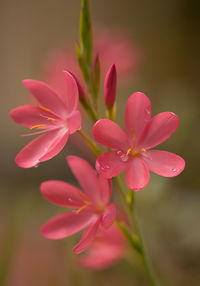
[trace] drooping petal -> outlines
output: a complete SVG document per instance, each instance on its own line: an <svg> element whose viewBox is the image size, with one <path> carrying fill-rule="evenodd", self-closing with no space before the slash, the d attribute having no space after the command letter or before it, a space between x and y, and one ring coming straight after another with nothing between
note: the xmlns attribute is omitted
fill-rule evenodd
<svg viewBox="0 0 200 286"><path fill-rule="evenodd" d="M126 133L132 141L134 138L135 140L136 145L146 125L149 121L151 118L151 103L147 96L145 94L138 92L136 92L130 96L126 104L125 115L125 129Z"/></svg>
<svg viewBox="0 0 200 286"><path fill-rule="evenodd" d="M90 215L77 214L76 212L72 211L73 212L69 212L58 215L49 220L46 224L44 224L40 231L43 236L49 239L61 239L72 235L78 232L84 228L91 224L94 218Z"/></svg>
<svg viewBox="0 0 200 286"><path fill-rule="evenodd" d="M16 164L21 167L24 168L30 168L37 165L41 160L41 158L47 154L48 154L48 159L52 158L57 153L61 150L64 144L62 144L58 150L56 147L56 153L54 149L53 151L52 149L52 145L57 147L56 143L57 144L59 145L61 139L65 138L65 144L68 137L68 135L67 130L64 134L61 130L57 129L57 130L50 131L40 136L32 141L22 149L16 158ZM49 152L52 151L51 155Z"/></svg>
<svg viewBox="0 0 200 286"><path fill-rule="evenodd" d="M42 183L40 187L41 192L44 197L51 202L58 205L72 207L79 207L83 204L83 200L81 196L82 192L79 189L72 185L68 183L62 181L54 180L50 180Z"/></svg>
<svg viewBox="0 0 200 286"><path fill-rule="evenodd" d="M72 134L81 128L81 115L79 111L77 110L75 111L73 111L67 119L67 124L69 128L70 134Z"/></svg>
<svg viewBox="0 0 200 286"><path fill-rule="evenodd" d="M148 150L149 156L145 158L145 160L150 170L151 171L159 175L166 177L173 177L178 175L183 171L185 166L185 162L184 159L177 155L170 152L157 150L150 150L149 152Z"/></svg>
<svg viewBox="0 0 200 286"><path fill-rule="evenodd" d="M69 131L67 131L64 133L61 132L57 139L55 138L54 142L53 142L48 151L45 155L40 158L40 162L43 162L48 160L52 158L58 154L64 147L66 144L68 140L69 135Z"/></svg>
<svg viewBox="0 0 200 286"><path fill-rule="evenodd" d="M172 133L176 131L179 125L179 120L177 116L174 113L170 112L162 112L164 113L160 113L153 117L146 127L140 139L139 145L146 149L149 149L154 147L160 144L166 140L170 137Z"/></svg>
<svg viewBox="0 0 200 286"><path fill-rule="evenodd" d="M55 125L55 122L53 121L48 120L48 117L43 115L45 112L38 107L36 106L32 106L27 105L23 106L20 106L14 109L10 112L10 115L15 122L19 124L23 125L30 128L37 125Z"/></svg>
<svg viewBox="0 0 200 286"><path fill-rule="evenodd" d="M102 226L106 229L108 229L113 223L116 217L116 208L114 204L112 203L108 205L102 216Z"/></svg>
<svg viewBox="0 0 200 286"><path fill-rule="evenodd" d="M65 76L66 80L66 104L68 113L70 113L75 110L77 109L79 101L79 94L77 85L76 81L73 77L72 74L67 71L64 71Z"/></svg>
<svg viewBox="0 0 200 286"><path fill-rule="evenodd" d="M107 179L100 175L98 178L99 182L100 195L101 199L105 205L109 202L112 192L112 181L109 179Z"/></svg>
<svg viewBox="0 0 200 286"><path fill-rule="evenodd" d="M130 161L127 168L126 175L126 181L130 189L131 189L135 191L140 190L146 187L149 181L150 176L149 171L145 163L141 158L137 157L130 160Z"/></svg>
<svg viewBox="0 0 200 286"><path fill-rule="evenodd" d="M114 245L110 244L95 244L93 245L89 248L87 253L79 258L79 262L81 266L86 268L93 269L102 269L106 268L110 266L119 260L124 254L124 248L119 245Z"/></svg>
<svg viewBox="0 0 200 286"><path fill-rule="evenodd" d="M87 248L88 248L90 244L91 244L94 239L100 223L101 219L102 218L98 218L95 222L90 225L84 232L81 238L81 239L77 245L73 248L74 253L78 254L82 252Z"/></svg>
<svg viewBox="0 0 200 286"><path fill-rule="evenodd" d="M125 154L120 155L121 153L120 154L118 153L122 151L110 151L102 154L97 158L96 165L96 170L97 170L99 174L108 179L109 179L118 175L123 172L126 168L128 163L128 157L126 160ZM125 158L123 159L120 158Z"/></svg>
<svg viewBox="0 0 200 286"><path fill-rule="evenodd" d="M59 116L65 119L68 113L67 107L61 99L53 89L52 89L46 84L40 81L28 79L22 81L22 82L27 89L32 93L41 106L45 108Z"/></svg>
<svg viewBox="0 0 200 286"><path fill-rule="evenodd" d="M101 119L96 122L93 128L93 134L96 141L105 146L120 150L127 151L127 150L130 146L129 141L126 135L118 125L112 121L107 119Z"/></svg>
<svg viewBox="0 0 200 286"><path fill-rule="evenodd" d="M84 190L85 192L92 201L95 202L99 200L99 195L100 195L99 191L98 178L94 169L91 167L89 163L82 159L78 157L74 156L67 156L66 159L74 175L77 179Z"/></svg>

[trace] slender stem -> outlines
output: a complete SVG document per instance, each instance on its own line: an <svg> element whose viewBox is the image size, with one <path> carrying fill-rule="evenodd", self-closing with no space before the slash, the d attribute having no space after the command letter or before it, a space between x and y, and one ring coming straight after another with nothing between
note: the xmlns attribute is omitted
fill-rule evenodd
<svg viewBox="0 0 200 286"><path fill-rule="evenodd" d="M78 130L79 133L84 139L90 148L92 152L93 152L96 157L98 157L101 153L101 151L93 140L81 129L82 130Z"/></svg>
<svg viewBox="0 0 200 286"><path fill-rule="evenodd" d="M116 177L115 180L118 186L118 188L124 200L126 205L128 208L133 222L136 230L137 236L133 236L129 230L128 230L124 224L117 222L116 222L118 226L124 234L130 243L134 250L135 249L141 255L142 261L144 266L151 286L155 286L157 285L155 281L153 276L151 267L148 261L144 244L141 232L136 218L135 211L135 204L134 191L130 190L129 191L128 195L126 196L123 190L122 184L120 178L121 177Z"/></svg>

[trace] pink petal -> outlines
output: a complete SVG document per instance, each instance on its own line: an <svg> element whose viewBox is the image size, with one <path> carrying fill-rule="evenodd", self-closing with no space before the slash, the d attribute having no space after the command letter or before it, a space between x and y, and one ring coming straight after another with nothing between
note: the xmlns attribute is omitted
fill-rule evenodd
<svg viewBox="0 0 200 286"><path fill-rule="evenodd" d="M44 197L51 202L58 205L72 207L79 207L84 204L83 203L83 199L81 197L82 192L77 188L72 185L65 182L60 181L56 180L50 180L42 183L40 187L41 192Z"/></svg>
<svg viewBox="0 0 200 286"><path fill-rule="evenodd" d="M99 191L98 178L94 169L84 160L78 157L74 156L67 156L66 159L74 175L77 179L84 190L85 192L92 201L99 201L99 197L100 195Z"/></svg>
<svg viewBox="0 0 200 286"><path fill-rule="evenodd" d="M106 268L110 266L119 260L124 254L124 248L120 247L120 245L118 246L110 244L106 245L102 244L98 245L94 244L95 245L89 248L87 253L79 258L79 262L81 266L86 268L93 269L102 269Z"/></svg>
<svg viewBox="0 0 200 286"><path fill-rule="evenodd" d="M39 81L27 79L22 81L22 82L27 89L31 92L42 107L46 108L52 112L65 119L68 113L67 107L61 99L56 93L53 89L52 89L46 84L40 81Z"/></svg>
<svg viewBox="0 0 200 286"><path fill-rule="evenodd" d="M151 171L159 175L166 177L173 177L178 175L182 172L185 167L185 163L184 159L177 155L169 152L156 150L152 150L148 151L149 156L144 159L146 162L150 170Z"/></svg>
<svg viewBox="0 0 200 286"><path fill-rule="evenodd" d="M108 229L113 224L116 217L116 208L114 204L112 203L108 205L102 216L102 226L106 229Z"/></svg>
<svg viewBox="0 0 200 286"><path fill-rule="evenodd" d="M112 181L109 179L107 179L100 175L98 178L99 182L100 194L101 199L105 205L109 202L112 192Z"/></svg>
<svg viewBox="0 0 200 286"><path fill-rule="evenodd" d="M151 103L147 96L145 94L138 92L136 92L130 96L126 104L125 115L125 127L126 133L132 141L134 136L137 143L146 125L151 118Z"/></svg>
<svg viewBox="0 0 200 286"><path fill-rule="evenodd" d="M30 128L36 125L44 124L45 125L55 125L54 121L52 121L48 120L48 117L41 116L44 114L44 111L38 107L36 106L32 106L26 105L24 106L20 106L16 108L11 111L10 115L15 122L19 124L23 125Z"/></svg>
<svg viewBox="0 0 200 286"><path fill-rule="evenodd" d="M96 165L96 169L100 175L104 176L105 178L109 179L118 175L124 171L127 167L128 159L126 160L120 158L123 156L118 153L122 151L109 151L111 152L106 152L102 154L97 158Z"/></svg>
<svg viewBox="0 0 200 286"><path fill-rule="evenodd" d="M77 245L73 248L74 253L78 254L82 252L87 248L88 248L90 244L91 244L94 239L100 223L101 219L102 218L99 218L85 230L81 239Z"/></svg>
<svg viewBox="0 0 200 286"><path fill-rule="evenodd" d="M110 147L114 149L118 149L126 151L129 147L129 143L128 139L126 135L118 125L112 121L107 119L101 119L96 122L93 128L93 134L96 141L105 146L106 146Z"/></svg>
<svg viewBox="0 0 200 286"><path fill-rule="evenodd" d="M172 132L176 131L179 125L179 120L177 116L174 113L170 112L162 112L164 113L160 113L153 117L149 123L146 127L141 137L139 144L141 146L144 148L149 149L160 144L166 140L171 136Z"/></svg>
<svg viewBox="0 0 200 286"><path fill-rule="evenodd" d="M77 110L75 111L73 111L67 119L67 124L69 128L70 132L70 134L72 134L81 128L81 115L79 111Z"/></svg>
<svg viewBox="0 0 200 286"><path fill-rule="evenodd" d="M91 215L89 215L77 214L76 212L72 211L73 212L69 212L58 215L48 221L41 229L41 234L45 237L49 239L61 239L72 235L78 232L84 228L91 224L94 219Z"/></svg>
<svg viewBox="0 0 200 286"><path fill-rule="evenodd" d="M66 104L68 113L70 113L75 110L77 109L79 101L79 94L77 85L76 81L73 77L72 74L67 71L64 71L65 76L66 80Z"/></svg>
<svg viewBox="0 0 200 286"><path fill-rule="evenodd" d="M43 162L48 160L54 157L63 149L67 142L68 141L69 133L67 130L64 134L62 132L60 135L57 139L55 137L55 140L50 147L48 151L45 155L40 158L40 162Z"/></svg>
<svg viewBox="0 0 200 286"><path fill-rule="evenodd" d="M68 134L66 130L65 133L59 129L56 130L50 131L45 134L42 135L32 141L22 149L20 153L17 155L16 160L16 164L21 167L24 168L30 168L37 165L46 154L48 154L48 159L52 158L57 153L61 150L64 144L60 146L58 146L60 142L64 137L64 143L66 143L68 136ZM56 150L52 150L52 146L55 146ZM57 146L61 148L57 149ZM52 151L51 155L49 152ZM44 162L44 157L43 160Z"/></svg>
<svg viewBox="0 0 200 286"><path fill-rule="evenodd" d="M150 176L149 171L145 163L141 158L137 157L130 160L130 161L127 168L126 177L126 181L130 189L131 189L135 191L143 189L146 187L149 181Z"/></svg>

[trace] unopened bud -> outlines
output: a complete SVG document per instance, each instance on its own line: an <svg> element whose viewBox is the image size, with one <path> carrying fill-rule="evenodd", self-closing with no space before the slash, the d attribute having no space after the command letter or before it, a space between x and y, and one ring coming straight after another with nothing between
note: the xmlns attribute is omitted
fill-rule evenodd
<svg viewBox="0 0 200 286"><path fill-rule="evenodd" d="M106 75L104 83L104 97L105 103L108 108L112 108L115 102L116 96L116 88L117 78L116 67L114 63L109 69Z"/></svg>
<svg viewBox="0 0 200 286"><path fill-rule="evenodd" d="M67 70L68 73L73 77L76 82L78 88L79 96L80 101L86 101L86 94L82 86L77 78L71 71Z"/></svg>

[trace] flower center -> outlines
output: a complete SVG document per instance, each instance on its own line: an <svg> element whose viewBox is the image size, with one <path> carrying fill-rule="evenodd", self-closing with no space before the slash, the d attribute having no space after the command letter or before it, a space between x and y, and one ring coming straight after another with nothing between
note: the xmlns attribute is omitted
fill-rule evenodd
<svg viewBox="0 0 200 286"><path fill-rule="evenodd" d="M137 149L139 148L137 148L135 143L136 139L136 138L135 134L133 130L131 130L131 132L133 136L133 143L131 147L127 150L126 156L127 158L129 157L133 158L134 157L140 156L141 154L141 152L147 153L146 149L142 148Z"/></svg>

